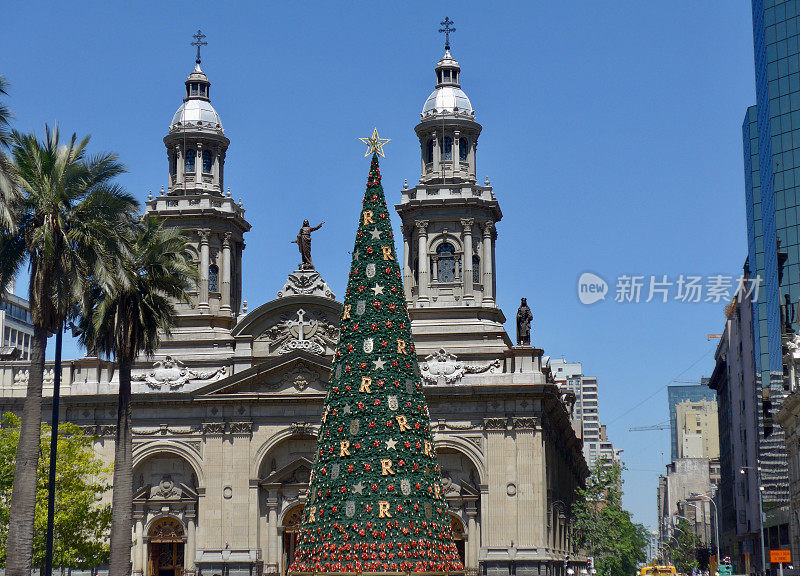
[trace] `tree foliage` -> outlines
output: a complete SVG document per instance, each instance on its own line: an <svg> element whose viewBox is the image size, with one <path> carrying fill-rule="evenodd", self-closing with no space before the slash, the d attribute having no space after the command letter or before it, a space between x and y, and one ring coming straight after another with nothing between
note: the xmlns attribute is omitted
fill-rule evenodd
<svg viewBox="0 0 800 576"><path fill-rule="evenodd" d="M114 357L119 367L118 413L112 500L113 509L109 574L113 576L127 576L130 572L130 536L132 529L133 485L132 455L133 447L131 420L131 365L138 354L152 355L157 347L162 333L169 333L176 320L175 301L189 301L187 292L198 279L197 269L186 259L187 237L178 229L163 226L163 222L147 216L136 225L120 231L119 235L126 248L113 279L106 284L95 283L86 291L81 303L80 340L89 350Z"/></svg>
<svg viewBox="0 0 800 576"><path fill-rule="evenodd" d="M30 576L36 509L36 493L41 427L43 377L47 339L69 316L88 281L107 282L113 277L121 248L118 231L134 219L139 206L134 198L121 189L113 180L125 170L113 153L103 153L91 156L87 154L88 137L78 141L76 134L63 143L58 130L45 127L45 137L41 140L34 135L11 131L10 149L14 193L3 197L0 225L0 287L4 287L26 264L30 274L29 298L33 331L30 353L30 367L25 399L21 411L21 431L17 449L11 505L14 520L9 527L6 564L7 576Z"/></svg>
<svg viewBox="0 0 800 576"><path fill-rule="evenodd" d="M54 525L54 565L86 569L108 562L109 551L108 536L111 518L111 506L100 501L100 496L110 488L107 479L111 470L94 453L91 440L76 425L67 422L59 425L56 479L56 499ZM10 503L15 464L15 455L20 433L20 418L12 413L5 413L0 420L0 542L0 565L6 566L7 536L10 517ZM50 426L43 424L40 439L40 452L38 478L36 493L36 508L33 555L33 564L40 567L44 565L46 524L47 520L47 483L49 466Z"/></svg>
<svg viewBox="0 0 800 576"><path fill-rule="evenodd" d="M693 573L693 569L700 567L698 559L698 549L702 547L700 539L694 532L691 526L687 520L683 518L678 518L678 524L674 526L673 537L670 539L668 547L671 560L678 572L689 574Z"/></svg>
<svg viewBox="0 0 800 576"><path fill-rule="evenodd" d="M636 573L636 565L646 559L646 550L649 540L649 535L645 527L632 521L631 514L622 507L622 468L620 464L600 458L594 465L586 482L586 487L577 490L576 499L572 508L574 529L578 547L584 550L587 555L594 557L595 567L599 576L629 576Z"/></svg>

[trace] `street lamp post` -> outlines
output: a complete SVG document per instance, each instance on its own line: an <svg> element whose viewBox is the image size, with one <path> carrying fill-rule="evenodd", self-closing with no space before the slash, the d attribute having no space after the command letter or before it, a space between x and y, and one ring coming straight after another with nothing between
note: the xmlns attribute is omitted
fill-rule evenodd
<svg viewBox="0 0 800 576"><path fill-rule="evenodd" d="M705 494L692 494L692 498L696 498L708 500L714 508L715 539L716 550L717 566L719 566L721 560L720 553L719 530L718 523L719 517L718 510L716 504L713 499L709 495ZM719 569L716 571L719 572Z"/></svg>
<svg viewBox="0 0 800 576"><path fill-rule="evenodd" d="M761 466L756 467L741 467L740 472L742 475L746 474L746 470L756 470L757 480L759 511L759 520L760 536L761 554L762 574L766 574L766 564L765 547L763 523L764 523L763 506L763 488L761 480Z"/></svg>

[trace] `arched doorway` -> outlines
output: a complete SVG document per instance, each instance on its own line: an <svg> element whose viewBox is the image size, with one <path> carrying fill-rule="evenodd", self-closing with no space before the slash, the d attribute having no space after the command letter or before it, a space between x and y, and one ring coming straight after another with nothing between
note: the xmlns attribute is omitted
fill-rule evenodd
<svg viewBox="0 0 800 576"><path fill-rule="evenodd" d="M184 530L180 521L172 517L166 517L158 520L153 524L149 532L148 563L148 576L183 576L185 544Z"/></svg>
<svg viewBox="0 0 800 576"><path fill-rule="evenodd" d="M283 533L282 559L283 573L285 574L294 558L294 554L296 549L297 538L301 523L304 506L300 504L288 510L284 516L282 525Z"/></svg>
<svg viewBox="0 0 800 576"><path fill-rule="evenodd" d="M463 564L466 566L466 532L463 523L460 518L450 513L451 530L459 556Z"/></svg>

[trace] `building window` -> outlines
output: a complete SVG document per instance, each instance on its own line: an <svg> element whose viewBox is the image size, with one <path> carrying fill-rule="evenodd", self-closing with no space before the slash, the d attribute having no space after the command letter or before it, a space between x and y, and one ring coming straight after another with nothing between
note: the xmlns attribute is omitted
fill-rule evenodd
<svg viewBox="0 0 800 576"><path fill-rule="evenodd" d="M469 141L465 138L459 138L459 160L462 162L466 162L468 157L469 147Z"/></svg>
<svg viewBox="0 0 800 576"><path fill-rule="evenodd" d="M202 154L202 168L204 174L210 174L212 169L212 153L208 150L204 150Z"/></svg>
<svg viewBox="0 0 800 576"><path fill-rule="evenodd" d="M185 173L195 173L195 164L196 152L197 151L193 150L186 151L185 164Z"/></svg>
<svg viewBox="0 0 800 576"><path fill-rule="evenodd" d="M219 292L219 271L217 265L211 265L209 268L209 292Z"/></svg>
<svg viewBox="0 0 800 576"><path fill-rule="evenodd" d="M172 151L170 155L170 175L175 176L177 172L177 156L176 152Z"/></svg>
<svg viewBox="0 0 800 576"><path fill-rule="evenodd" d="M444 137L442 140L441 149L442 157L441 155L442 161L452 161L452 138L448 137Z"/></svg>
<svg viewBox="0 0 800 576"><path fill-rule="evenodd" d="M192 83L191 86L191 95L193 96L197 96L198 92L198 84L194 83Z"/></svg>
<svg viewBox="0 0 800 576"><path fill-rule="evenodd" d="M415 257L413 264L413 273L414 279L417 284L419 283L419 259Z"/></svg>
<svg viewBox="0 0 800 576"><path fill-rule="evenodd" d="M433 163L434 144L432 139L429 139L426 144L425 159L426 163Z"/></svg>
<svg viewBox="0 0 800 576"><path fill-rule="evenodd" d="M473 266L472 274L472 278L473 284L480 284L481 277L480 268L480 258L474 254L472 257L472 268Z"/></svg>
<svg viewBox="0 0 800 576"><path fill-rule="evenodd" d="M455 249L453 245L447 242L443 242L436 250L438 258L437 267L437 281L445 283L455 282L456 278L456 272Z"/></svg>

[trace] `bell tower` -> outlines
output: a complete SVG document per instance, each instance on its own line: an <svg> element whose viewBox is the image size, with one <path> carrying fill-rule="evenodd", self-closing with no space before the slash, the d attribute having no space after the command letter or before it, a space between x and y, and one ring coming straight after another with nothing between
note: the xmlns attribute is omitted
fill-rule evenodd
<svg viewBox="0 0 800 576"><path fill-rule="evenodd" d="M488 179L482 185L477 183L476 168L478 139L482 130L469 99L461 88L461 68L450 53L449 32L444 54L435 67L436 82L434 90L425 102L415 132L420 140L421 172L417 186L404 185L396 210L401 218L404 243L404 286L414 329L415 342L421 354L436 352L436 342L448 342L448 352L468 354L480 346L495 353L512 345L502 326L505 319L495 300L495 256L496 224L503 216Z"/></svg>
<svg viewBox="0 0 800 576"><path fill-rule="evenodd" d="M185 230L191 239L188 255L197 265L201 281L190 295L190 303L177 303L178 316L177 325L169 339L164 339L158 354L169 354L178 357L189 354L209 359L230 354L233 344L230 331L235 326L241 305L243 235L252 228L246 220L241 200L235 203L229 191L224 191L224 172L225 158L230 141L225 135L221 120L210 101L211 83L201 68L200 51L205 37L199 30L192 45L197 46L196 66L186 79L183 102L174 115L164 138L168 167L168 185L156 198L150 197L146 203L146 214L163 218L167 225Z"/></svg>

